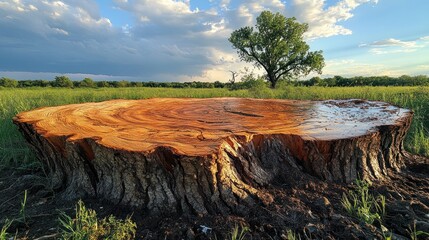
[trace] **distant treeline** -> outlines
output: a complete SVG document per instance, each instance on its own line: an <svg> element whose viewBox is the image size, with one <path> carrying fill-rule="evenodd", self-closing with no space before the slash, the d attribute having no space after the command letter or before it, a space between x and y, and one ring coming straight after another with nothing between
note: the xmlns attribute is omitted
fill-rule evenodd
<svg viewBox="0 0 429 240"><path fill-rule="evenodd" d="M45 80L17 80L5 77L0 78L0 87L13 87L17 88L36 87L52 87L75 88L95 88L112 87L116 88L127 87L150 87L173 88L219 88L246 89L255 86L254 82L258 81L262 81L261 78L256 78L251 75L245 77L239 82L222 82L218 81L214 82L135 82L123 80L121 81L95 81L89 78L86 78L80 81L72 81L66 76L57 76L53 81ZM429 77L425 75L413 76L404 75L399 77L378 76L368 77L353 77L349 78L338 76L327 78L314 77L308 80L304 80L290 81L284 80L282 85L305 86L318 86L333 87L338 86L342 87L349 86L429 86Z"/></svg>
<svg viewBox="0 0 429 240"><path fill-rule="evenodd" d="M403 76L397 77L380 76L364 77L360 76L348 78L343 77L339 76L335 76L330 78L326 78L314 77L308 80L299 81L299 85L308 86L325 86L329 87L338 86L342 87L347 86L429 86L429 77L425 75L412 76L404 75Z"/></svg>

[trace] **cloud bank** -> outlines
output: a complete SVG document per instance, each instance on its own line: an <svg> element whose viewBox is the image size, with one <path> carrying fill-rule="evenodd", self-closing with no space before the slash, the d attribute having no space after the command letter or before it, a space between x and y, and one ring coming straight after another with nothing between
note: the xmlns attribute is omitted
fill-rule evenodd
<svg viewBox="0 0 429 240"><path fill-rule="evenodd" d="M347 35L353 32L340 24L353 17L353 11L362 4L377 4L376 0L338 0L335 4L327 6L324 0L291 0L288 4L279 0L213 0L211 6L202 10L192 6L190 0L136 0L132 1L122 0L113 0L114 7L132 16L133 21L121 26L113 25L109 16L101 16L99 5L93 0L65 0L61 1L43 0L16 0L12 1L0 1L0 54L7 57L0 58L0 72L18 75L22 72L36 72L45 74L69 73L81 77L81 73L108 78L126 77L133 79L160 81L226 81L230 76L229 70L239 70L248 65L240 62L227 39L232 31L242 26L253 25L256 17L263 10L280 12L288 17L295 16L298 20L309 24L309 30L305 37L309 40L339 35ZM412 44L391 39L383 42L369 44L368 47L377 44Z"/></svg>

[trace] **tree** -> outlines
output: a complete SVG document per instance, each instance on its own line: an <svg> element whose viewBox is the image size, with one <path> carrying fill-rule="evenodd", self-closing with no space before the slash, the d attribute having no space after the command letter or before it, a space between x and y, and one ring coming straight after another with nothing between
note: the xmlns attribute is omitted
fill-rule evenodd
<svg viewBox="0 0 429 240"><path fill-rule="evenodd" d="M97 87L110 87L110 84L106 81L98 81L97 83Z"/></svg>
<svg viewBox="0 0 429 240"><path fill-rule="evenodd" d="M97 84L90 78L85 78L79 83L79 87L88 88L93 88L97 86Z"/></svg>
<svg viewBox="0 0 429 240"><path fill-rule="evenodd" d="M72 81L66 76L56 76L54 81L53 84L54 87L63 87L72 88L74 85Z"/></svg>
<svg viewBox="0 0 429 240"><path fill-rule="evenodd" d="M313 77L307 82L309 82L309 86L319 86L319 85L322 81L322 79L320 77L316 76L317 77Z"/></svg>
<svg viewBox="0 0 429 240"><path fill-rule="evenodd" d="M10 78L5 77L1 77L3 78L0 78L0 86L7 87L9 87L14 88L18 86L18 81Z"/></svg>
<svg viewBox="0 0 429 240"><path fill-rule="evenodd" d="M130 86L130 82L129 82L125 80L122 80L116 83L118 84L114 87L122 88L124 87L128 87Z"/></svg>
<svg viewBox="0 0 429 240"><path fill-rule="evenodd" d="M256 32L253 27L244 27L234 31L230 36L229 40L237 51L241 60L248 62L253 62L259 67L263 67L267 74L267 79L271 82L271 87L275 87L278 80L282 77L290 79L302 75L306 75L313 71L320 73L325 64L322 51L309 52L309 47L303 39L303 34L308 28L307 24L298 23L295 18L287 18L279 13L274 14L269 11L264 11L257 17L255 26Z"/></svg>
<svg viewBox="0 0 429 240"><path fill-rule="evenodd" d="M229 81L229 82L232 86L235 82L236 80L236 78L238 75L238 73L234 71L230 71L232 70L228 71L231 73L231 77L232 77Z"/></svg>

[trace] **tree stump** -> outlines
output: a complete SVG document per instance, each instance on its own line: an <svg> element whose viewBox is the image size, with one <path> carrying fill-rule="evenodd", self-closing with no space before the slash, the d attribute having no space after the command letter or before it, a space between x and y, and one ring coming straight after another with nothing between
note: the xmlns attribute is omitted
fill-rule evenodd
<svg viewBox="0 0 429 240"><path fill-rule="evenodd" d="M379 179L385 177L388 170L399 171L403 163L403 140L412 119L413 112L381 102L352 100L307 101L227 98L193 99L167 98L163 99L131 100L116 100L42 108L18 114L13 120L27 140L36 150L41 161L48 167L54 189L61 190L66 198L96 196L117 203L145 209L152 212L175 211L179 213L207 214L246 211L247 207L257 204L269 204L273 197L266 189L276 182L285 181L292 172L312 175L323 180L341 182L350 182L359 176L368 179Z"/></svg>

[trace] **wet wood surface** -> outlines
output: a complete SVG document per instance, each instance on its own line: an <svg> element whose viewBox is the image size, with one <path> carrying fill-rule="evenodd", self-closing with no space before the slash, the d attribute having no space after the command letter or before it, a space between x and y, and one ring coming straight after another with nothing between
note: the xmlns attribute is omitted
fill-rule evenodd
<svg viewBox="0 0 429 240"><path fill-rule="evenodd" d="M251 139L252 135L277 134L297 135L307 140L329 140L351 138L369 133L380 126L397 124L410 113L409 111L385 103L356 100L316 101L242 99L238 98L184 99L167 98L166 99L130 100L115 100L98 103L87 103L43 108L18 114L15 121L31 124L37 132L48 138L67 137L68 141L73 141L90 138L107 147L131 151L149 152L160 146L172 148L175 153L194 156L211 154L217 152L223 140L229 136L244 136Z"/></svg>

